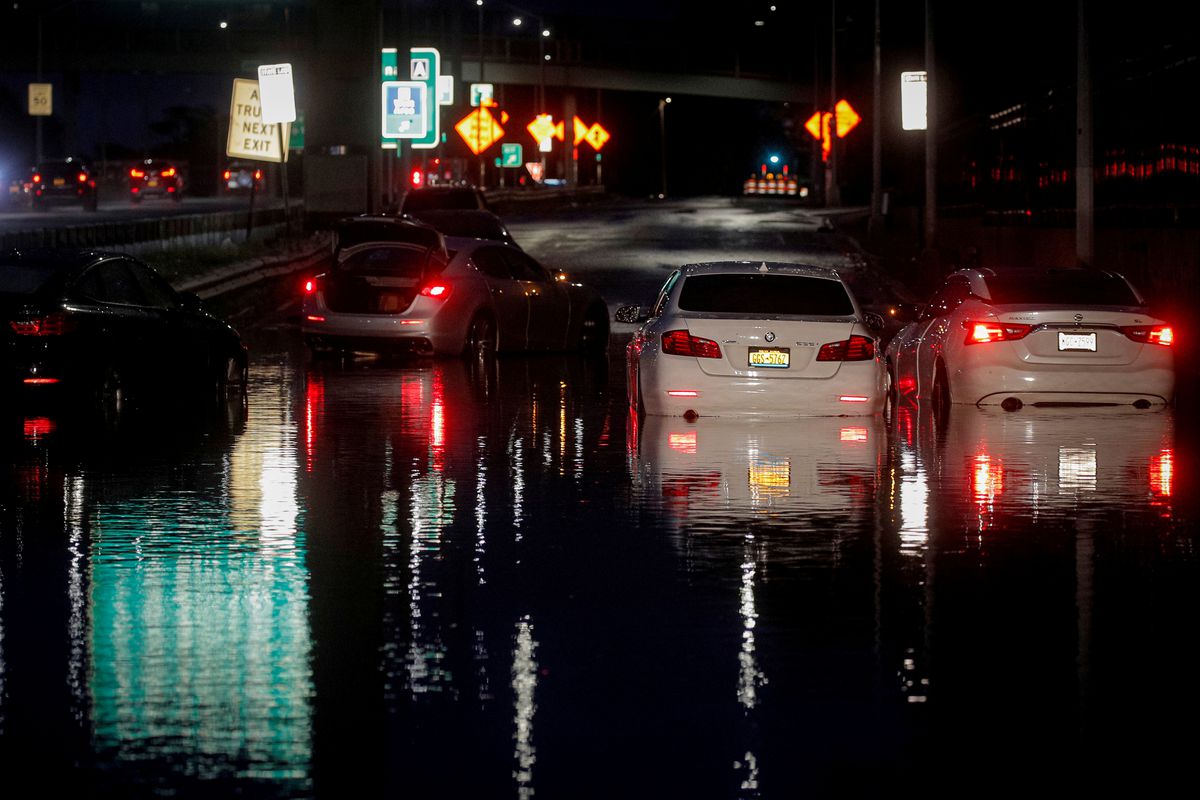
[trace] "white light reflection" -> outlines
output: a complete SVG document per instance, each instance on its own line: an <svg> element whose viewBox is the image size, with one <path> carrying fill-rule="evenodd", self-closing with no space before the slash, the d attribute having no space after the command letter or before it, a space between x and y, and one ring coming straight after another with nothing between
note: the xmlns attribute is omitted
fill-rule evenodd
<svg viewBox="0 0 1200 800"><path fill-rule="evenodd" d="M442 667L448 649L439 632L425 623L423 602L437 595L436 587L422 577L422 568L426 560L436 558L441 550L444 530L453 523L455 482L446 480L444 472L436 469L426 476L414 475L411 488L411 533L408 589L410 613L409 648L406 663L409 690L414 698L429 691L439 691L450 676Z"/></svg>
<svg viewBox="0 0 1200 800"><path fill-rule="evenodd" d="M574 421L575 453L574 451L575 470L573 476L578 481L582 476L584 461L583 443L584 435L582 418L576 417Z"/></svg>
<svg viewBox="0 0 1200 800"><path fill-rule="evenodd" d="M930 494L927 475L918 463L915 454L909 450L901 454L901 468L899 498L899 507L901 522L899 534L901 555L910 556L919 556L924 552L928 539L928 507Z"/></svg>
<svg viewBox="0 0 1200 800"><path fill-rule="evenodd" d="M486 551L486 498L487 470L485 458L487 450L487 438L481 435L477 440L477 452L476 473L477 477L476 494L476 536L475 561L478 584L481 586L486 584L484 558Z"/></svg>
<svg viewBox="0 0 1200 800"><path fill-rule="evenodd" d="M5 598L3 570L0 568L0 736L5 735L5 710L7 703L6 684L5 680L6 674L5 650L4 645L5 634L3 622L4 618L4 604Z"/></svg>
<svg viewBox="0 0 1200 800"><path fill-rule="evenodd" d="M70 650L68 668L68 684L72 699L72 714L77 724L84 723L87 688L86 601L84 585L84 552L83 533L84 511L84 481L80 476L66 478L64 489L65 506L64 513L68 534L70 561L68 571L68 601L70 609L68 623L68 638Z"/></svg>
<svg viewBox="0 0 1200 800"><path fill-rule="evenodd" d="M734 761L734 767L735 771L740 772L745 771L745 777L740 781L740 790L756 793L759 788L758 783L759 769L756 756L752 752L747 751L742 761Z"/></svg>
<svg viewBox="0 0 1200 800"><path fill-rule="evenodd" d="M1097 454L1094 448L1081 448L1059 447L1059 485L1060 493L1087 492L1095 492L1097 487Z"/></svg>
<svg viewBox="0 0 1200 800"><path fill-rule="evenodd" d="M737 694L739 702L747 710L755 708L758 703L758 688L766 684L767 680L757 661L755 630L758 616L756 608L755 581L757 574L757 565L753 555L754 535L747 535L745 546L743 563L741 567L740 612L743 626L741 647L738 655L739 665L739 674Z"/></svg>
<svg viewBox="0 0 1200 800"><path fill-rule="evenodd" d="M511 499L513 511L513 524L516 531L516 542L521 540L521 528L523 521L525 484L524 479L524 464L523 441L515 437L509 440L508 454L512 465L511 474Z"/></svg>
<svg viewBox="0 0 1200 800"><path fill-rule="evenodd" d="M532 770L536 759L536 749L533 743L533 723L536 710L535 696L538 677L538 665L536 659L537 642L533 637L533 627L528 614L517 623L516 641L513 653L512 686L514 693L514 731L516 768L512 774L517 783L518 797L526 800L534 795Z"/></svg>

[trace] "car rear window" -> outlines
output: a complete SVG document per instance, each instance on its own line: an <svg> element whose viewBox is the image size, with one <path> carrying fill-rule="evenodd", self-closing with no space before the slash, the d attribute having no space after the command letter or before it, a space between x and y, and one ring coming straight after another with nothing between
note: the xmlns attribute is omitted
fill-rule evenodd
<svg viewBox="0 0 1200 800"><path fill-rule="evenodd" d="M480 203L476 194L472 189L446 191L436 190L418 190L410 192L404 199L403 212L410 213L439 209L450 210L472 210L480 208Z"/></svg>
<svg viewBox="0 0 1200 800"><path fill-rule="evenodd" d="M1040 275L1005 275L986 278L986 283L992 303L997 305L1022 304L1127 306L1138 306L1142 305L1125 280L1116 276L1082 271L1073 271Z"/></svg>
<svg viewBox="0 0 1200 800"><path fill-rule="evenodd" d="M359 250L349 254L338 263L339 271L358 274L384 275L419 279L438 274L444 269L445 263L441 258L427 250L401 246L381 246Z"/></svg>
<svg viewBox="0 0 1200 800"><path fill-rule="evenodd" d="M497 240L505 239L503 226L494 218L481 214L462 213L461 211L429 211L420 216L421 221L431 225L448 236Z"/></svg>
<svg viewBox="0 0 1200 800"><path fill-rule="evenodd" d="M732 313L752 315L800 315L849 316L854 314L853 304L844 286L838 281L801 275L767 274L707 274L688 277L681 288L678 304L681 310L711 313Z"/></svg>
<svg viewBox="0 0 1200 800"><path fill-rule="evenodd" d="M44 286L56 273L58 269L48 266L44 266L17 264L0 264L0 293L7 294L32 295Z"/></svg>
<svg viewBox="0 0 1200 800"><path fill-rule="evenodd" d="M83 164L76 162L49 162L37 165L35 172L51 177L69 177L74 178L80 171L84 171L86 168Z"/></svg>

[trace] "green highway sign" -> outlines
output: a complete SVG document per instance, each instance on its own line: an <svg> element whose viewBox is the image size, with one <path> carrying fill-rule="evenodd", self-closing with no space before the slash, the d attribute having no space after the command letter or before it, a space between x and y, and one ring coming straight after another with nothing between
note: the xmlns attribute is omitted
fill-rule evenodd
<svg viewBox="0 0 1200 800"><path fill-rule="evenodd" d="M434 47L411 47L410 52L410 81L418 83L424 83L426 87L422 100L424 104L424 113L426 125L424 135L411 139L413 149L432 149L437 147L441 140L440 115L438 87L440 68L440 52Z"/></svg>
<svg viewBox="0 0 1200 800"><path fill-rule="evenodd" d="M498 161L497 166L516 168L521 167L523 162L523 149L521 144L517 143L505 143L501 145L502 156Z"/></svg>

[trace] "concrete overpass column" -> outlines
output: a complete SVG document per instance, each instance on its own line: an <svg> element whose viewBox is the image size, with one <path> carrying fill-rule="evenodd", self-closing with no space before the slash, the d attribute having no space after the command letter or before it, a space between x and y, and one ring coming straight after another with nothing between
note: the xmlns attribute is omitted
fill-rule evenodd
<svg viewBox="0 0 1200 800"><path fill-rule="evenodd" d="M573 146L574 138L574 119L577 113L576 98L573 91L566 91L564 95L563 114L564 129L563 156L563 176L569 186L574 186L578 185L578 176L577 149Z"/></svg>

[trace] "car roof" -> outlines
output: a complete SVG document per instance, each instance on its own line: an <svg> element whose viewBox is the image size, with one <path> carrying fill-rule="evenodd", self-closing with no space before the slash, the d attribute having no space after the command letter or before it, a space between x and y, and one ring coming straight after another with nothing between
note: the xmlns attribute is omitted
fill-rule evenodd
<svg viewBox="0 0 1200 800"><path fill-rule="evenodd" d="M385 243L407 244L444 252L446 248L445 240L441 233L431 226L411 220L387 216L363 215L341 219L335 226L336 245L335 251L370 242Z"/></svg>
<svg viewBox="0 0 1200 800"><path fill-rule="evenodd" d="M688 264L679 268L684 278L704 274L750 274L754 273L769 274L788 274L842 281L840 274L832 268L788 262L748 261L717 261Z"/></svg>
<svg viewBox="0 0 1200 800"><path fill-rule="evenodd" d="M123 254L86 248L10 248L0 252L0 268L18 265L48 268L57 268L67 271L86 266L98 260L115 257L130 257Z"/></svg>

